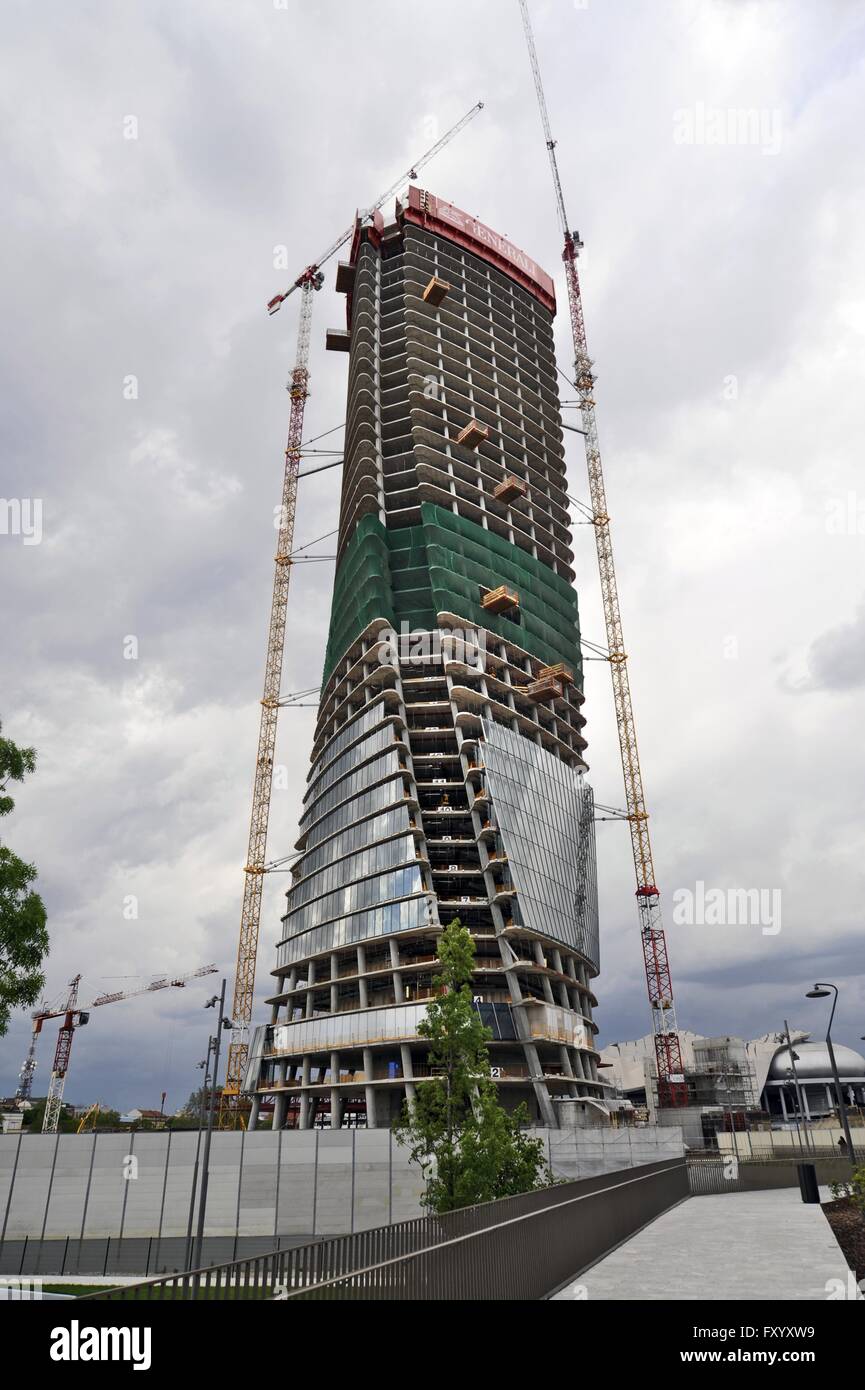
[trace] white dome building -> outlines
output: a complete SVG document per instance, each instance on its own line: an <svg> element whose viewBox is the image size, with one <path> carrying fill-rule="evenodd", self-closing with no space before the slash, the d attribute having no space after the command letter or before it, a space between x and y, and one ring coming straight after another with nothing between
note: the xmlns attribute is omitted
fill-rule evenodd
<svg viewBox="0 0 865 1390"><path fill-rule="evenodd" d="M772 1114L792 1118L802 1109L806 1118L828 1115L837 1109L831 1061L826 1041L794 1041L792 1060L787 1045L779 1048L770 1062L764 1090L764 1107ZM854 1049L835 1042L833 1047L845 1103L850 1106L865 1106L865 1058ZM801 1100L801 1108L797 1100L797 1082Z"/></svg>

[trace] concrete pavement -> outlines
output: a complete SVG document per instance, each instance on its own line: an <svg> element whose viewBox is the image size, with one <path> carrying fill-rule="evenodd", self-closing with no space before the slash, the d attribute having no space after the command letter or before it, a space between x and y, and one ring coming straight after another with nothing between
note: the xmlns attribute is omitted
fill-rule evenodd
<svg viewBox="0 0 865 1390"><path fill-rule="evenodd" d="M620 1300L826 1300L832 1295L850 1298L856 1285L820 1206L803 1204L798 1188L693 1197L664 1214L554 1297L559 1300L589 1299Z"/></svg>

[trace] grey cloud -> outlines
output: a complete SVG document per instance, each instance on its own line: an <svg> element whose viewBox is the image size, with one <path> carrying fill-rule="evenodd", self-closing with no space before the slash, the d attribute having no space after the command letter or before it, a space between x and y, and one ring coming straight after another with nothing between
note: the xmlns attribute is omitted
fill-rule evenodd
<svg viewBox="0 0 865 1390"><path fill-rule="evenodd" d="M808 652L809 679L805 683L805 690L819 689L842 692L858 689L865 685L865 603L861 603L853 621L831 628L813 641Z"/></svg>

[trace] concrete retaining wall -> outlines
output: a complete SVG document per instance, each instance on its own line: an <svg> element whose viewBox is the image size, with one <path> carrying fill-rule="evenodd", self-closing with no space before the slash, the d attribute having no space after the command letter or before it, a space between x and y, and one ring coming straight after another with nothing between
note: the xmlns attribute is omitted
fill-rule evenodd
<svg viewBox="0 0 865 1390"><path fill-rule="evenodd" d="M0 1272L14 1273L23 1259L26 1268L34 1268L34 1244L74 1250L90 1273L106 1261L110 1273L132 1263L131 1272L140 1272L145 1255L151 1269L182 1267L190 1204L197 1133L196 1132L0 1137ZM226 1259L322 1235L351 1233L420 1215L423 1179L388 1130L220 1133L213 1136L205 1233L208 1259ZM588 1177L682 1155L681 1132L649 1128L640 1130L534 1131L544 1142L550 1166L557 1177ZM49 1270L43 1252L37 1268Z"/></svg>

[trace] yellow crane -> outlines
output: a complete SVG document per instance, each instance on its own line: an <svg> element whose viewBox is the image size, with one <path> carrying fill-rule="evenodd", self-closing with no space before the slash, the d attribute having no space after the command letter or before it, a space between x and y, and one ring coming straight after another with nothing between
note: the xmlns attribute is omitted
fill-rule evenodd
<svg viewBox="0 0 865 1390"><path fill-rule="evenodd" d="M95 1131L101 1106L98 1102L92 1104L81 1119L76 1132L79 1134L86 1132L90 1129Z"/></svg>

